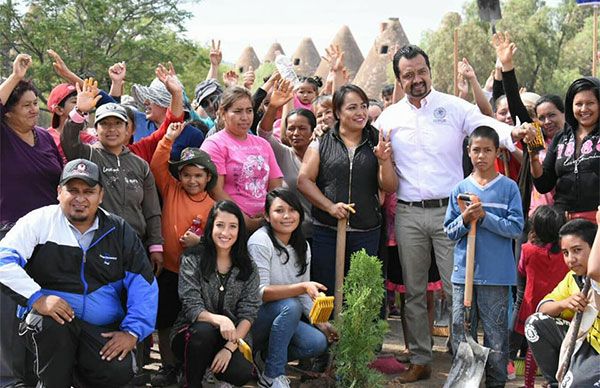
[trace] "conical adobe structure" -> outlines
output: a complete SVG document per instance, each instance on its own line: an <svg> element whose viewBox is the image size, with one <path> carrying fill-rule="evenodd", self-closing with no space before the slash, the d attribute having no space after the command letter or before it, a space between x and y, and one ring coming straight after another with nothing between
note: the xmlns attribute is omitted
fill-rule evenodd
<svg viewBox="0 0 600 388"><path fill-rule="evenodd" d="M257 56L255 51L252 46L247 46L243 51L235 65L235 70L241 74L247 71L251 65L255 71L260 65L260 61Z"/></svg>
<svg viewBox="0 0 600 388"><path fill-rule="evenodd" d="M304 38L294 53L291 59L294 70L298 76L313 76L320 62L320 56L311 38Z"/></svg>
<svg viewBox="0 0 600 388"><path fill-rule="evenodd" d="M394 49L395 44L402 46L410 43L409 42L398 18L391 18L380 24L380 32L366 58L355 77L353 83L361 87L367 94L371 98L379 99L381 90L387 82L387 68L391 61L389 52Z"/></svg>
<svg viewBox="0 0 600 388"><path fill-rule="evenodd" d="M348 26L344 25L340 29L335 36L330 45L337 45L344 53L344 63L349 73L351 83L364 60L363 55L354 38L351 31ZM325 79L329 70L329 64L326 60L322 59L315 73L317 75L323 79Z"/></svg>
<svg viewBox="0 0 600 388"><path fill-rule="evenodd" d="M279 51L280 53L285 55L285 53L280 43L275 42L271 45L266 54L263 58L263 63L274 63L275 58L277 54L275 54Z"/></svg>

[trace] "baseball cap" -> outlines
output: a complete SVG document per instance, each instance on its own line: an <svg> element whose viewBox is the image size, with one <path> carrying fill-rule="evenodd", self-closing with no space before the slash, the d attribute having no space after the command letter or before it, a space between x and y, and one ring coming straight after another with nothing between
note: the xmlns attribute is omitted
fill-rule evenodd
<svg viewBox="0 0 600 388"><path fill-rule="evenodd" d="M128 121L127 110L119 104L113 103L107 103L102 105L96 110L95 117L94 126L100 121L105 118L110 117L116 117L126 122Z"/></svg>
<svg viewBox="0 0 600 388"><path fill-rule="evenodd" d="M80 179L84 181L89 185L93 187L100 183L101 186L100 174L98 166L94 163L85 159L76 159L67 163L63 169L61 176L60 183L61 186L73 179Z"/></svg>
<svg viewBox="0 0 600 388"><path fill-rule="evenodd" d="M52 127L54 128L58 127L58 117L55 113L56 109L60 104L64 100L70 95L76 93L76 89L74 85L66 83L61 83L52 89L48 97L47 104L48 109L52 114Z"/></svg>

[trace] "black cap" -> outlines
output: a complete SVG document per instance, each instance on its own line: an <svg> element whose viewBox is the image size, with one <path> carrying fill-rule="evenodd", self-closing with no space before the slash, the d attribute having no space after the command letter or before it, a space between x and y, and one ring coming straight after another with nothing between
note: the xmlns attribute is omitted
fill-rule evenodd
<svg viewBox="0 0 600 388"><path fill-rule="evenodd" d="M95 163L84 159L76 159L67 163L63 169L60 181L60 185L64 185L69 181L73 179L80 179L84 181L89 185L93 187L100 183L101 186L99 168Z"/></svg>

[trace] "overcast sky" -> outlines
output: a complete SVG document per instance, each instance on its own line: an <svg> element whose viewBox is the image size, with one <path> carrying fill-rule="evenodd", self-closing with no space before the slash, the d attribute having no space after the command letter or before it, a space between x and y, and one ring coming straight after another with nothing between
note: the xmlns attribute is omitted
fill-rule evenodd
<svg viewBox="0 0 600 388"><path fill-rule="evenodd" d="M293 54L302 38L311 37L321 55L342 25L347 24L365 57L378 33L379 23L390 17L398 17L410 42L419 44L424 31L437 29L444 15L452 10L461 13L465 0L316 0L293 1L273 0L203 0L199 3L185 7L195 15L187 24L188 37L205 44L210 44L211 38L220 39L224 61L235 63L244 47L252 45L261 60L273 42L279 42L288 56ZM556 4L559 0L548 0L548 4Z"/></svg>

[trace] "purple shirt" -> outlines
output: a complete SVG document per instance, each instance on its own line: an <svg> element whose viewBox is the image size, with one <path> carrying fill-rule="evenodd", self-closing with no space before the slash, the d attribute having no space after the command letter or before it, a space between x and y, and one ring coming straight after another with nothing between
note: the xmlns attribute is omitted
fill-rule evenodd
<svg viewBox="0 0 600 388"><path fill-rule="evenodd" d="M22 140L15 133L6 123L5 115L6 111L4 106L0 101L0 226L14 222L29 212L40 207L57 203L57 189L62 169L62 163L60 155L51 135L44 128L34 127L37 139L33 147Z"/></svg>

